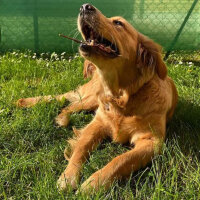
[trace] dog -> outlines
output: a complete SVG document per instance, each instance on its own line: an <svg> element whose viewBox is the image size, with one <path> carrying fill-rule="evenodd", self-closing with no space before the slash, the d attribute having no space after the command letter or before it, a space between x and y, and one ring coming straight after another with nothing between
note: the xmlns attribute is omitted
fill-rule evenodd
<svg viewBox="0 0 200 200"><path fill-rule="evenodd" d="M67 126L69 122L69 117L70 113L82 110L96 110L96 113L92 121L86 126L80 130L74 129L75 137L69 141L72 147L68 165L57 181L59 189L65 190L69 185L73 188L77 188L80 176L80 172L83 164L89 156L89 152L95 149L105 138L109 137L115 142L122 144L129 143L131 148L130 150L116 157L105 166L90 176L81 186L81 190L88 192L92 190L97 190L101 187L109 188L113 181L127 177L129 177L131 173L136 171L150 163L153 157L161 152L166 135L166 124L172 117L177 103L178 97L176 88L171 78L167 76L167 69L165 64L162 59L161 47L153 41L140 33L130 24L126 20L121 17L106 18L99 10L92 5L85 4L81 6L78 18L78 28L84 40L80 45L79 51L82 57L86 60L84 64L84 78L91 77L90 81L84 85L79 87L76 91L71 91L61 95L56 96L55 99L60 100L64 98L72 102L69 106L63 109L56 119L57 124L61 126ZM52 96L19 99L17 105L23 107L29 107L34 105L40 101L51 101Z"/></svg>

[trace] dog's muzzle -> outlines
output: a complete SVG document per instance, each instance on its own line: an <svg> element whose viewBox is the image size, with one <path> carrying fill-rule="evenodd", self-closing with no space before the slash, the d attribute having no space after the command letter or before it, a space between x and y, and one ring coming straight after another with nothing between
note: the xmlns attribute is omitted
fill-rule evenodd
<svg viewBox="0 0 200 200"><path fill-rule="evenodd" d="M101 23L101 18L105 17L100 13L100 11L90 4L83 4L80 9L79 17L79 21L78 21L80 29L85 41L80 44L80 50L86 55L98 54L104 56L112 58L118 57L119 53L119 49L114 41L110 41L104 37L104 33L103 35L99 28L99 24Z"/></svg>
<svg viewBox="0 0 200 200"><path fill-rule="evenodd" d="M96 10L97 9L90 4L83 4L80 8L80 16L83 17L88 14L91 14L95 12Z"/></svg>

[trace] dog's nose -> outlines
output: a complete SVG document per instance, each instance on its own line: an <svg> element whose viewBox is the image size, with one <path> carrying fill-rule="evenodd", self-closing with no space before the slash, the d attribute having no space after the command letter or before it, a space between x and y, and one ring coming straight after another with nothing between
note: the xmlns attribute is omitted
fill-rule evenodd
<svg viewBox="0 0 200 200"><path fill-rule="evenodd" d="M95 7L94 7L90 4L86 3L88 4L83 4L80 9L80 13L81 15L85 13L95 12L94 11L96 10Z"/></svg>

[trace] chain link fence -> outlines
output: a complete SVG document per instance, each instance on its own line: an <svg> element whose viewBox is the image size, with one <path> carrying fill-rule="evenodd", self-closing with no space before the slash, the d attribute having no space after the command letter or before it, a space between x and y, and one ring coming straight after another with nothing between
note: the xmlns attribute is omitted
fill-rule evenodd
<svg viewBox="0 0 200 200"><path fill-rule="evenodd" d="M0 0L0 51L6 51L14 49L24 50L26 49L30 49L36 52L61 52L65 51L73 53L77 51L76 45L69 41L59 37L58 34L61 33L74 37L80 38L80 34L78 32L76 22L80 7L85 1L81 0L8 0ZM198 0L117 0L113 1L99 0L87 1L87 2L92 4L102 11L107 17L118 15L122 16L128 20L137 30L148 36L163 46L165 50L169 52L173 50L196 50L200 49L200 4Z"/></svg>

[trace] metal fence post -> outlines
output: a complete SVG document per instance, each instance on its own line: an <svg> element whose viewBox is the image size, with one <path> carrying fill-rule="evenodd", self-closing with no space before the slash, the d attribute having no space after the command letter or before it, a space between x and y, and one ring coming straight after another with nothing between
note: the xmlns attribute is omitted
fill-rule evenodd
<svg viewBox="0 0 200 200"><path fill-rule="evenodd" d="M34 5L33 12L33 21L34 35L34 48L35 52L38 52L39 50L39 39L38 26L38 22L37 7L37 0L34 0L34 4L32 5Z"/></svg>
<svg viewBox="0 0 200 200"><path fill-rule="evenodd" d="M144 10L145 0L141 0L140 3L140 17L143 18L144 12Z"/></svg>
<svg viewBox="0 0 200 200"><path fill-rule="evenodd" d="M179 38L180 34L181 34L183 29L185 26L185 25L187 22L192 12L198 1L199 0L194 0L194 1L185 18L179 29L180 30L178 30L176 35L172 41L172 43L171 43L167 52L164 58L164 60L166 60L170 54L177 41Z"/></svg>

